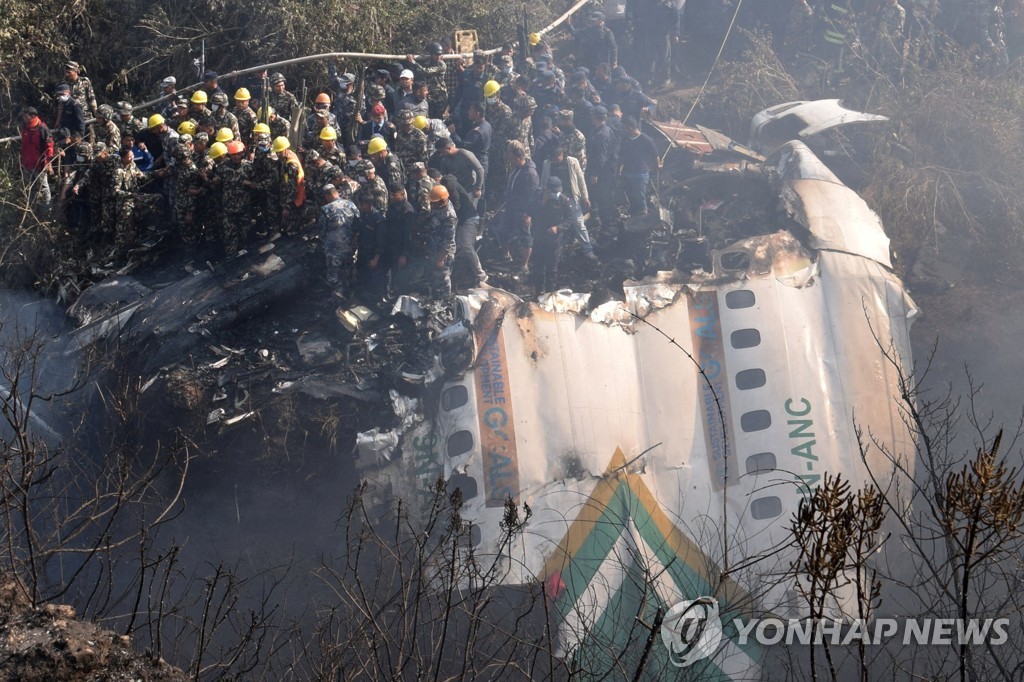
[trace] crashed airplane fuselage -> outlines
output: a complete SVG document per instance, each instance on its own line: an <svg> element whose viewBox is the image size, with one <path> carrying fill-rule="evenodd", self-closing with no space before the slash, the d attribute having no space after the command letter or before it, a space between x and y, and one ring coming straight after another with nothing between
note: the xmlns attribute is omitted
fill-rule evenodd
<svg viewBox="0 0 1024 682"><path fill-rule="evenodd" d="M468 338L474 351L460 366L442 362L445 377L435 405L420 408L425 417L402 433L400 457L362 457L365 474L407 500L424 496L439 475L463 490L463 518L478 527L476 555L500 556L506 585L541 580L560 619L563 654L579 656L596 639L610 653L644 612L710 596L719 616L770 612L797 618L807 609L794 592L788 529L800 502L827 475L841 474L854 489L872 481L885 489L899 472L912 475L915 445L900 415L899 373L910 373L909 327L917 309L890 268L888 241L877 216L800 142L790 142L765 163L788 215L806 231L797 237L782 221L712 254L712 272L669 273L625 286L626 300L588 307L586 297L559 292L530 305L503 291L481 288L460 299L461 318L448 332ZM759 666L760 651L738 642L726 624L720 643L704 652L700 678L748 678ZM510 546L500 545L507 499L530 506L532 517ZM652 654L671 670L679 663L660 642ZM871 436L861 452L857 431ZM648 611L623 604L648 601Z"/></svg>

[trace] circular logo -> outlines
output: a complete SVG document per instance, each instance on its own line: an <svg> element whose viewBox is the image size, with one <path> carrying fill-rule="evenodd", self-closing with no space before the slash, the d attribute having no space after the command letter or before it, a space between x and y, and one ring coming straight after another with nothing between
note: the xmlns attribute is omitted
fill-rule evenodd
<svg viewBox="0 0 1024 682"><path fill-rule="evenodd" d="M676 667L686 667L713 654L720 645L723 634L717 600L711 597L701 597L695 600L684 600L673 606L666 615L662 623L661 630L662 639L669 652L670 662Z"/></svg>

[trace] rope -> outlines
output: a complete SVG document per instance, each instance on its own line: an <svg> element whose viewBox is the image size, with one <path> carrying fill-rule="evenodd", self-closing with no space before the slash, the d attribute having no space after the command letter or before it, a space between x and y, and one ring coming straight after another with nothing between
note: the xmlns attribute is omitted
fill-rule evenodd
<svg viewBox="0 0 1024 682"><path fill-rule="evenodd" d="M714 61L704 82L694 101L682 122L684 126L695 109L707 86L721 56L736 21L740 9L744 0L738 0L733 14Z"/></svg>
<svg viewBox="0 0 1024 682"><path fill-rule="evenodd" d="M245 68L221 75L219 79L228 80L253 73L307 62L331 59L356 59L390 61L404 60L407 55L353 52L333 52L306 56ZM139 111L147 109L194 90L202 86L204 82L198 82L177 90L173 95L168 95L134 106L132 111ZM552 31L592 0L578 0L572 7L547 26L536 32L542 36ZM451 60L461 58L471 58L473 53L442 54L442 59ZM8 143L20 139L20 134L0 139L0 143ZM481 51L488 56L498 53L501 47ZM86 123L91 124L96 119L88 119Z"/></svg>

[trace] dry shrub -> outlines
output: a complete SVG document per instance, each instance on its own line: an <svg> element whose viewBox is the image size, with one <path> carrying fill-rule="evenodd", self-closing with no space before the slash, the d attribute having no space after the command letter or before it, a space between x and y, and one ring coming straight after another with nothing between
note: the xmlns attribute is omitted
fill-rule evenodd
<svg viewBox="0 0 1024 682"><path fill-rule="evenodd" d="M1024 177L1020 172L1020 161L1024 152L1024 132L1021 128L1018 114L1024 101L1024 83L1018 73L1009 73L996 77L983 78L965 54L953 54L940 70L914 73L903 88L884 85L871 96L879 111L892 119L891 136L878 136L873 179L863 193L867 201L880 213L898 250L910 251L943 230L962 240L969 240L1001 250L1018 248L1024 225Z"/></svg>

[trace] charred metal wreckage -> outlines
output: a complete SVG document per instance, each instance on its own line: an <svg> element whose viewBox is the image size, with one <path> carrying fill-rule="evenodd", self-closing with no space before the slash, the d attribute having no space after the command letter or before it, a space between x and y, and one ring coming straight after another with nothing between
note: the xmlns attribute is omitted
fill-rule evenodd
<svg viewBox="0 0 1024 682"><path fill-rule="evenodd" d="M377 499L422 499L439 476L462 490L464 522L473 524L477 555L501 561L505 585L543 580L559 620L562 652L569 656L595 637L616 638L616 618L634 619L643 608L622 608L636 575L656 575L653 604L665 606L708 596L720 615L769 611L783 617L801 615L784 547L792 513L824 475L840 473L855 488L870 481L885 484L913 473L915 441L899 415L900 375L910 367L909 327L918 310L892 269L888 240L877 215L812 150L813 136L849 120L878 120L829 102L784 104L755 116L750 148L707 128L657 123L666 158L660 184L660 216L624 224L618 250L630 279L616 298L601 292L554 291L530 303L500 288L475 288L456 298L454 309L402 296L387 310L361 306L329 312L312 324L284 321L270 333L285 341L252 348L229 334L275 301L295 300L312 246L297 237L153 291L121 277L92 287L72 310L85 322L78 333L81 346L118 341L135 353L147 386L187 365L215 385L208 421L226 429L260 410L260 395L298 391L319 399L354 398L391 406L387 420L372 411L356 440L357 464ZM760 667L762 651L738 641L729 628L700 664L705 678L749 679ZM531 508L530 522L513 544L498 546L506 502ZM672 670L671 648L658 648L651 670ZM842 616L848 605L839 597L831 615ZM872 436L861 453L857 429Z"/></svg>

